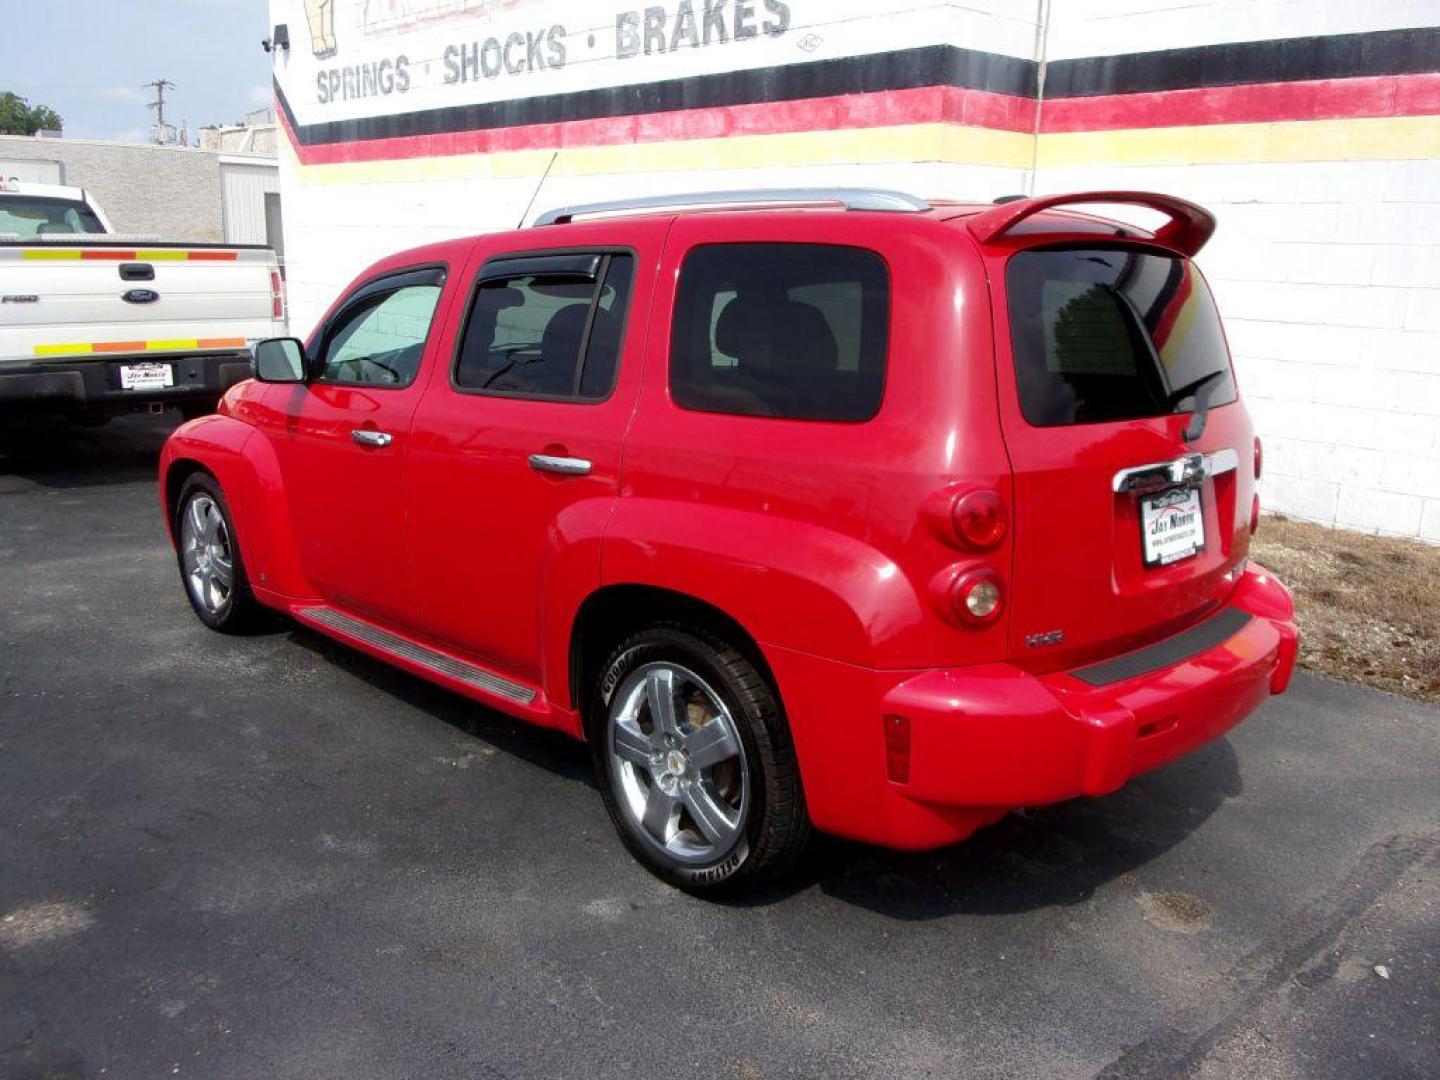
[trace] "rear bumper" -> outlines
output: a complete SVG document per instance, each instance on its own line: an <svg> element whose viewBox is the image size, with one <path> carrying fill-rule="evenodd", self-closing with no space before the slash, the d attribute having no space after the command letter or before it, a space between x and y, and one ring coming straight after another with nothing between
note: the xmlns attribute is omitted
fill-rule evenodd
<svg viewBox="0 0 1440 1080"><path fill-rule="evenodd" d="M159 355L0 365L0 405L33 402L57 404L125 406L131 404L219 398L229 387L253 374L248 354L224 353L187 356ZM173 387L127 391L121 387L119 368L122 363L169 362L175 371Z"/></svg>
<svg viewBox="0 0 1440 1080"><path fill-rule="evenodd" d="M928 670L889 684L872 682L876 711L853 724L853 754L870 747L870 767L836 769L833 751L814 741L823 735L803 725L797 737L812 815L820 828L892 846L922 849L960 839L1011 809L1112 792L1132 777L1169 762L1223 735L1289 682L1299 644L1289 593L1266 570L1250 567L1217 620L1222 636L1201 633L1192 638L1194 652L1172 639L1112 663L1039 677L1007 664ZM857 807L856 790L869 792L869 807ZM840 795L840 771L849 795Z"/></svg>

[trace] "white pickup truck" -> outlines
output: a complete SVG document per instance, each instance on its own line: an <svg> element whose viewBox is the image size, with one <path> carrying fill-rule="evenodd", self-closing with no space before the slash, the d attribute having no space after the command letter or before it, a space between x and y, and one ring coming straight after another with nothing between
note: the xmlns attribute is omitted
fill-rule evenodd
<svg viewBox="0 0 1440 1080"><path fill-rule="evenodd" d="M159 242L114 234L105 216L83 189L0 178L0 407L58 406L78 419L98 422L119 411L174 405L190 416L210 411L225 389L252 374L249 347L254 341L285 334L285 302L282 279L274 253L266 247Z"/></svg>

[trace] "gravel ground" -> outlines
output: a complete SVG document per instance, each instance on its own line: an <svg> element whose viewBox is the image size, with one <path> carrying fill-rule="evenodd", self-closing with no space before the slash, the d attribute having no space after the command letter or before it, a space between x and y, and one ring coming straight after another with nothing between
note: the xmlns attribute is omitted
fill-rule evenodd
<svg viewBox="0 0 1440 1080"><path fill-rule="evenodd" d="M1440 548L1409 540L1376 536L1275 517L1265 519L1253 549L1255 558L1275 571L1292 588L1303 633L1299 660L1301 667L1335 678L1440 704Z"/></svg>

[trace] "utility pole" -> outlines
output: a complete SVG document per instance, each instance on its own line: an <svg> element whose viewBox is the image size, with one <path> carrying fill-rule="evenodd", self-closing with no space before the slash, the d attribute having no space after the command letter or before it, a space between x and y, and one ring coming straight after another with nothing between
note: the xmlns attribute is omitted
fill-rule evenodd
<svg viewBox="0 0 1440 1080"><path fill-rule="evenodd" d="M165 104L164 94L166 89L175 89L176 85L162 78L149 83L142 84L142 88L155 90L156 100L147 104L148 108L156 111L156 122L152 127L152 142L162 145L166 145L174 141L174 129L166 123L164 114Z"/></svg>

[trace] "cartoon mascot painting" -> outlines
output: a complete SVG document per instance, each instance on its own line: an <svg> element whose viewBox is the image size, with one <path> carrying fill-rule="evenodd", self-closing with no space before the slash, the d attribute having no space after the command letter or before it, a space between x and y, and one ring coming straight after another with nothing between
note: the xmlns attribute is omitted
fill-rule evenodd
<svg viewBox="0 0 1440 1080"><path fill-rule="evenodd" d="M313 52L315 57L323 60L335 55L337 48L334 32L334 10L335 0L304 0Z"/></svg>

